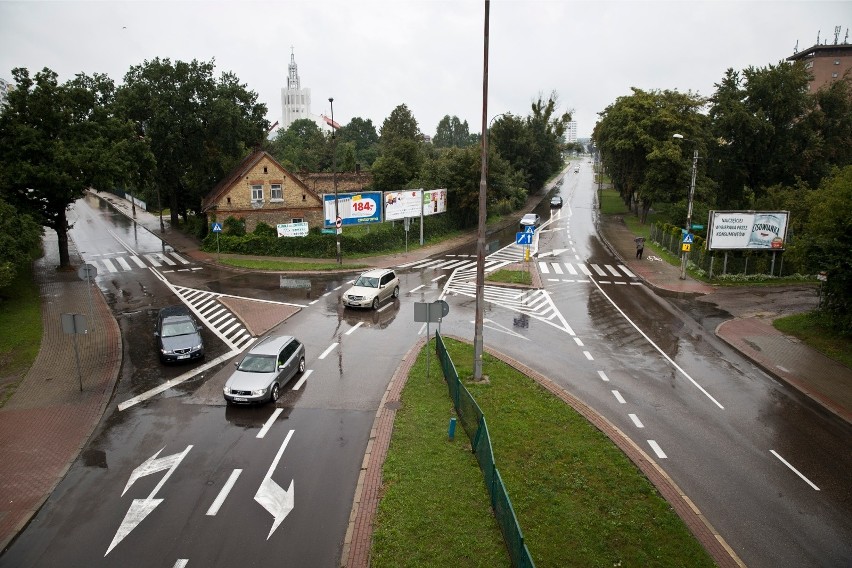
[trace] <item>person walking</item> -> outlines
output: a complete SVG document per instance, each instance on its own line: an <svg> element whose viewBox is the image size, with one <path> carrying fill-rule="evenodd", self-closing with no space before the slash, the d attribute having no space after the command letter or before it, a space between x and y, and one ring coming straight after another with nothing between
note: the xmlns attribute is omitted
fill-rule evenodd
<svg viewBox="0 0 852 568"><path fill-rule="evenodd" d="M636 258L641 260L643 255L644 247L644 237L637 237L634 239L636 246Z"/></svg>

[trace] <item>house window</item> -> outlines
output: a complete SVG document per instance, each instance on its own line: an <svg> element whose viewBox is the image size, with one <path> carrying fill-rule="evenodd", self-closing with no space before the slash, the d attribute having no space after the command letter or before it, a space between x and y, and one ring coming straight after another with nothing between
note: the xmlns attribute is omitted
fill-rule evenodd
<svg viewBox="0 0 852 568"><path fill-rule="evenodd" d="M263 201L263 185L251 185L251 201Z"/></svg>
<svg viewBox="0 0 852 568"><path fill-rule="evenodd" d="M306 201L306 194L303 194L302 196L302 200L305 201Z"/></svg>
<svg viewBox="0 0 852 568"><path fill-rule="evenodd" d="M263 172L264 174L268 173L267 168L267 166L264 166L263 168Z"/></svg>
<svg viewBox="0 0 852 568"><path fill-rule="evenodd" d="M270 196L272 201L283 201L283 193L281 184L271 184L271 192Z"/></svg>
<svg viewBox="0 0 852 568"><path fill-rule="evenodd" d="M301 223L303 222L303 218L292 218L291 223Z"/></svg>
<svg viewBox="0 0 852 568"><path fill-rule="evenodd" d="M805 69L809 69L813 68L814 62L812 61L809 62L805 64Z"/></svg>
<svg viewBox="0 0 852 568"><path fill-rule="evenodd" d="M231 198L229 197L227 197L227 204L230 205L231 203Z"/></svg>

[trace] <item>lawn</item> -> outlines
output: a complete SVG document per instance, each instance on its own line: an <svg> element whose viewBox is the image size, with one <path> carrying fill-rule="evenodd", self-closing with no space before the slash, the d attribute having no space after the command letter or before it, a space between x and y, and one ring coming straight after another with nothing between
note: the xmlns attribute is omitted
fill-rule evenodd
<svg viewBox="0 0 852 568"><path fill-rule="evenodd" d="M20 273L10 286L0 289L0 408L14 393L16 388L31 366L39 351L42 334L42 322L39 289L34 283L31 269Z"/></svg>
<svg viewBox="0 0 852 568"><path fill-rule="evenodd" d="M527 544L538 567L585 566L713 566L711 559L651 484L614 444L572 409L519 372L486 354L482 366L491 383L484 385L466 385L480 405L488 421L497 466L505 482ZM373 566L505 566L508 562L493 516L488 510L488 496L465 433L460 427L453 442L447 440L447 423L454 413L436 358L432 357L431 377L425 379L425 353L421 353L404 389L387 461L384 466L384 496L380 504L371 557ZM472 373L472 346L447 339L448 348L462 378Z"/></svg>
<svg viewBox="0 0 852 568"><path fill-rule="evenodd" d="M852 337L838 335L827 323L824 317L816 311L811 313L797 314L775 319L773 323L774 327L782 332L796 337L815 349L846 366L852 369Z"/></svg>

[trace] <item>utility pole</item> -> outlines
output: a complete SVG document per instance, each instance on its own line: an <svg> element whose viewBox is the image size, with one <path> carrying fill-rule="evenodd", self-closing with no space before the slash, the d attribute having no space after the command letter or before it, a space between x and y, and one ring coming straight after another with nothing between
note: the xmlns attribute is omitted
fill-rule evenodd
<svg viewBox="0 0 852 568"><path fill-rule="evenodd" d="M338 226L339 221L338 190L336 175L336 131L333 110L333 97L330 97L329 100L331 107L332 136L333 156L332 155L333 162L333 185L335 197L335 219L336 241L336 254L337 264L342 265L341 244L340 236L342 231L342 226Z"/></svg>
<svg viewBox="0 0 852 568"><path fill-rule="evenodd" d="M488 141L487 129L488 75L490 0L485 0L484 25L483 97L482 109L481 150L481 174L479 192L479 209L477 237L476 294L474 344L473 381L481 381L483 377L482 369L483 343L484 293L484 273L485 237L487 214L486 188Z"/></svg>

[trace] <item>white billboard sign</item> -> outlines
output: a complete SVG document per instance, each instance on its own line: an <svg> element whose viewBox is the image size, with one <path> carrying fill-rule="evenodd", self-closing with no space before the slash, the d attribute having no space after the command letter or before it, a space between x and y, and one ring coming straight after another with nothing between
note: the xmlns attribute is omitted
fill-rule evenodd
<svg viewBox="0 0 852 568"><path fill-rule="evenodd" d="M385 220L394 220L431 215L446 212L447 208L447 189L441 189L427 190L418 189L396 192L384 192L385 214Z"/></svg>
<svg viewBox="0 0 852 568"><path fill-rule="evenodd" d="M710 250L740 249L753 250L783 250L785 246L789 212L785 211L771 211L767 212L747 211L710 211L708 224L707 245Z"/></svg>
<svg viewBox="0 0 852 568"><path fill-rule="evenodd" d="M304 237L308 235L309 231L308 222L298 222L300 223L277 224L277 231L278 237Z"/></svg>

